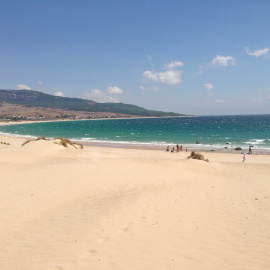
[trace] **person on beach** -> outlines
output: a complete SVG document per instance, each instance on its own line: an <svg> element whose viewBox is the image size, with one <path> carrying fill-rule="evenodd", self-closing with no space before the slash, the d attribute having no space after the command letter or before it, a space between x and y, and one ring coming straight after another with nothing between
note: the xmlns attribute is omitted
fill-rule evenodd
<svg viewBox="0 0 270 270"><path fill-rule="evenodd" d="M243 155L242 162L245 162L246 158L246 154L244 153Z"/></svg>
<svg viewBox="0 0 270 270"><path fill-rule="evenodd" d="M173 147L171 151L171 153L174 153L175 152L175 148Z"/></svg>
<svg viewBox="0 0 270 270"><path fill-rule="evenodd" d="M181 152L183 148L183 147L181 144L180 149Z"/></svg>
<svg viewBox="0 0 270 270"><path fill-rule="evenodd" d="M179 145L177 143L176 148L176 152L179 152Z"/></svg>
<svg viewBox="0 0 270 270"><path fill-rule="evenodd" d="M170 151L169 147L168 145L166 151Z"/></svg>
<svg viewBox="0 0 270 270"><path fill-rule="evenodd" d="M249 154L252 154L252 149L253 148L249 147Z"/></svg>

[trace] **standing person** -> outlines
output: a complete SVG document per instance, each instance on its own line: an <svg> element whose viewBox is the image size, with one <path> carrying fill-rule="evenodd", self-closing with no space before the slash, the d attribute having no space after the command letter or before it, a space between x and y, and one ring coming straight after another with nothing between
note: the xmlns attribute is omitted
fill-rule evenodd
<svg viewBox="0 0 270 270"><path fill-rule="evenodd" d="M249 150L249 154L252 154L252 149L250 145Z"/></svg>
<svg viewBox="0 0 270 270"><path fill-rule="evenodd" d="M176 152L179 152L179 145L177 144L176 148Z"/></svg>
<svg viewBox="0 0 270 270"><path fill-rule="evenodd" d="M245 162L246 158L246 153L243 154L242 162Z"/></svg>
<svg viewBox="0 0 270 270"><path fill-rule="evenodd" d="M183 146L181 144L180 149L181 152L183 147Z"/></svg>

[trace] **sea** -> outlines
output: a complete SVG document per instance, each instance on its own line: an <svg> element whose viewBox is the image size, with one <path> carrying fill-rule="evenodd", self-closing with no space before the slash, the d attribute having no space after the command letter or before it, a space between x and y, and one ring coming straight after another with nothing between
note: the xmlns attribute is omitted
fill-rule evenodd
<svg viewBox="0 0 270 270"><path fill-rule="evenodd" d="M44 122L0 126L0 133L6 135L25 137L29 138L44 137L50 138L61 137L66 138L88 144L112 145L118 147L141 147L164 148L168 146L183 145L183 149L200 149L206 151L213 151L217 150L221 151L234 150L237 146L246 151L251 145L253 150L260 150L270 154L270 115L242 115L240 116L209 116L187 117L163 118L110 119L96 120Z"/></svg>

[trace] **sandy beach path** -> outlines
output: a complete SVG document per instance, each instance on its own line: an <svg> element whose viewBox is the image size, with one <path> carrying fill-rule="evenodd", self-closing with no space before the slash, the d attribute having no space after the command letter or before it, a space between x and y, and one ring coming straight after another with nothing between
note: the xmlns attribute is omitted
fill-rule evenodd
<svg viewBox="0 0 270 270"><path fill-rule="evenodd" d="M67 149L47 141L32 142L22 147L20 138L2 138L12 145L0 145L0 167L1 171L0 192L1 203L0 208L0 269L9 270L40 270L133 269L208 269L270 269L270 180L270 156L248 156L246 163L241 163L241 155L208 153L204 155L211 161L186 160L187 153L172 154L161 151L88 147L82 150Z"/></svg>

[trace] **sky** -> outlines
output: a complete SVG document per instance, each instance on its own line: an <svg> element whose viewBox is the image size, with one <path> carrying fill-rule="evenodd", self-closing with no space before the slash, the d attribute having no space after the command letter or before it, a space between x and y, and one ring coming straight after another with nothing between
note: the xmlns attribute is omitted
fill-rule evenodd
<svg viewBox="0 0 270 270"><path fill-rule="evenodd" d="M122 0L8 0L0 0L0 89L28 89L59 96L84 98L100 102L120 102L137 105L149 109L197 115L270 114L270 0L264 0L155 0L134 1Z"/></svg>

